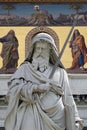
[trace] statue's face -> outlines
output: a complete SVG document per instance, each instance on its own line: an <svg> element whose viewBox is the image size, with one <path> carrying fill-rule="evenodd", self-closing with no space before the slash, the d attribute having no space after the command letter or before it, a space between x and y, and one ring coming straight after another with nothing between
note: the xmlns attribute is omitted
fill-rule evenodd
<svg viewBox="0 0 87 130"><path fill-rule="evenodd" d="M47 56L49 56L49 44L47 42L43 41L38 41L40 42L37 42L35 46L34 55L36 55L36 57L39 57L40 56L44 58Z"/></svg>
<svg viewBox="0 0 87 130"><path fill-rule="evenodd" d="M33 58L32 63L32 64L35 70L37 70L37 69L42 72L46 70L48 67L49 62L49 58L50 52L49 54L50 50L50 47L49 49L50 44L44 41L40 41L36 43L35 46L33 57L32 60Z"/></svg>

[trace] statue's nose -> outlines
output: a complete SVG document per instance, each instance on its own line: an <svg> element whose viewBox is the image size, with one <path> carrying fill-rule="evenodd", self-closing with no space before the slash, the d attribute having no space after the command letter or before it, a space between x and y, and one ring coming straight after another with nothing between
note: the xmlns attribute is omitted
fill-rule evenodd
<svg viewBox="0 0 87 130"><path fill-rule="evenodd" d="M42 51L41 47L38 51L39 51L40 54Z"/></svg>

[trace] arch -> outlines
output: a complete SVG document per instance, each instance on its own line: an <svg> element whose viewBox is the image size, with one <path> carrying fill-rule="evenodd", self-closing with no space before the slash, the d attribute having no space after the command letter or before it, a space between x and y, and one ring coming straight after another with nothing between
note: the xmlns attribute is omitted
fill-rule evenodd
<svg viewBox="0 0 87 130"><path fill-rule="evenodd" d="M40 26L41 27L37 27L28 32L28 33L25 38L25 57L27 55L27 51L28 52L31 45L32 38L37 34L41 32L47 33L52 36L54 40L58 50L59 52L59 39L56 33L56 32L49 28L48 27Z"/></svg>

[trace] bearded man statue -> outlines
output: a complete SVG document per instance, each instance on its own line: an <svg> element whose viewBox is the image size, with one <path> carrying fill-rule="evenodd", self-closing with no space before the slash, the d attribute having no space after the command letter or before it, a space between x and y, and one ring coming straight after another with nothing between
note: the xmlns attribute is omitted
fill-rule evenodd
<svg viewBox="0 0 87 130"><path fill-rule="evenodd" d="M20 66L17 71L13 74L8 84L9 88L9 90L7 96L9 103L7 111L7 114L5 122L5 129L8 130L71 130L71 128L67 129L66 124L67 117L65 117L65 104L69 102L69 104L73 105L75 113L74 112L75 122L75 130L81 130L82 127L81 122L82 121L79 116L76 105L72 96L70 88L67 74L60 61L58 68L57 67L52 79L49 79L50 74L56 61L58 57L58 51L54 40L49 34L40 32L42 33L37 34L32 38L32 42L31 47L27 56L25 60Z"/></svg>

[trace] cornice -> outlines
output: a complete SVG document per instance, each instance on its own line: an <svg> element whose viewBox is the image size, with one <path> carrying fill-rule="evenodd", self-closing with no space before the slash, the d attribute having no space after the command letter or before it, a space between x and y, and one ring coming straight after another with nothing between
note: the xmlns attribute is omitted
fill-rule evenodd
<svg viewBox="0 0 87 130"><path fill-rule="evenodd" d="M87 2L87 0L0 0L0 2L4 3L7 2L13 2L11 3L18 2L16 3L20 2L24 2L23 3L27 2L34 3L74 3L74 2L78 3L82 3Z"/></svg>

